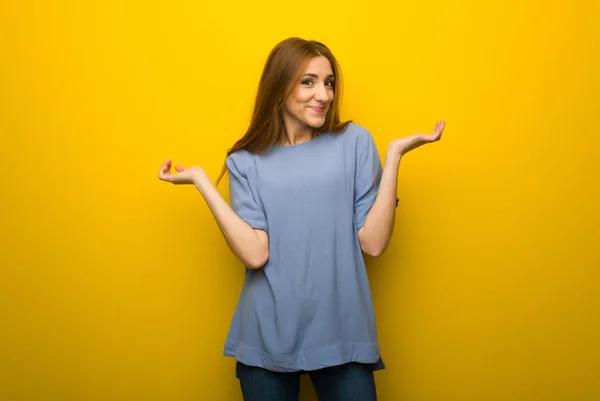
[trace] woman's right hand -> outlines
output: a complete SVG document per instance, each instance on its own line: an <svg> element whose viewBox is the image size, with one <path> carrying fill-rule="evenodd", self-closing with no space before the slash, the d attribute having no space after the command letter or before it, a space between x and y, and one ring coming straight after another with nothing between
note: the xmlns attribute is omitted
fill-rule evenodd
<svg viewBox="0 0 600 401"><path fill-rule="evenodd" d="M173 183L174 184L196 184L197 180L201 177L206 175L205 171L201 167L195 166L187 168L180 165L175 166L176 173L171 173L172 164L171 160L166 160L163 164L160 169L158 177L160 180Z"/></svg>
<svg viewBox="0 0 600 401"><path fill-rule="evenodd" d="M171 172L172 165L171 160L167 160L161 167L158 176L160 180L177 184L193 184L205 200L229 246L235 254L248 268L259 269L267 262L269 255L269 247L268 234L262 230L255 229L238 216L228 203L224 200L203 169L197 166L187 168L180 165L175 165L175 172Z"/></svg>

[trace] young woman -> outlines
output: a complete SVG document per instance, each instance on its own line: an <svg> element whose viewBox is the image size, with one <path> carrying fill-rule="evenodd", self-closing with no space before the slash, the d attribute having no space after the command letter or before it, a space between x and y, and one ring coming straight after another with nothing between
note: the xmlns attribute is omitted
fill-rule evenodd
<svg viewBox="0 0 600 401"><path fill-rule="evenodd" d="M171 174L171 161L165 161L158 177L173 184L194 184L207 203L230 248L246 267L246 278L225 346L225 354L237 360L237 372L244 400L298 400L300 374L308 374L320 400L368 401L377 399L373 371L385 367L380 356L372 300L362 252L376 257L386 250L394 225L398 169L402 155L420 146L440 139L445 124L439 121L431 135L418 134L395 140L389 144L383 169L373 138L367 130L353 122L340 122L341 75L337 60L323 43L291 37L277 44L268 57L260 82L252 120L246 133L229 151L219 181L225 172L229 173L231 207L220 195L202 168L177 166Z"/></svg>

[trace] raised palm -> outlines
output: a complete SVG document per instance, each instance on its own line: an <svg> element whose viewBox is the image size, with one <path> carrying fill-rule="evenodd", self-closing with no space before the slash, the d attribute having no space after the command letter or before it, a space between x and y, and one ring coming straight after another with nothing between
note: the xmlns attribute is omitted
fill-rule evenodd
<svg viewBox="0 0 600 401"><path fill-rule="evenodd" d="M390 143L390 148L397 152L401 156L425 144L435 142L440 140L444 129L445 123L444 121L438 121L434 128L433 132L430 134L417 133L407 137L396 139Z"/></svg>
<svg viewBox="0 0 600 401"><path fill-rule="evenodd" d="M174 184L194 184L196 178L201 174L205 174L204 170L198 166L194 166L187 168L180 165L175 166L176 173L171 173L172 164L171 160L167 160L167 161L163 163L159 171L158 178L163 181L170 182Z"/></svg>

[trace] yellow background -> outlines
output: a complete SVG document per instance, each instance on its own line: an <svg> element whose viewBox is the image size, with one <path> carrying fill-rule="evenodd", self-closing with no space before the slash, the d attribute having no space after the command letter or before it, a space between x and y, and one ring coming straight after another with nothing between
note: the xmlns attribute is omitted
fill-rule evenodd
<svg viewBox="0 0 600 401"><path fill-rule="evenodd" d="M0 7L0 147L2 155L0 318L0 400L146 401L241 400L231 358L222 357L223 344L243 280L243 268L228 250L201 196L191 187L176 187L156 179L160 164L167 158L186 165L199 164L216 178L227 149L246 129L259 76L269 50L282 38L297 36L321 40L330 46L342 65L346 82L342 113L373 132L383 159L388 141L417 131L430 132L438 118L448 121L443 141L412 152L403 160L399 179L401 199L394 236L386 255L368 262L382 349L388 369L375 374L381 400L434 401L583 401L600 399L599 249L600 199L598 119L600 110L599 9L596 1L525 1L481 2L424 0L417 2L334 0L327 2L110 1L6 1ZM308 381L303 380L303 400L315 399ZM227 197L226 180L219 189Z"/></svg>

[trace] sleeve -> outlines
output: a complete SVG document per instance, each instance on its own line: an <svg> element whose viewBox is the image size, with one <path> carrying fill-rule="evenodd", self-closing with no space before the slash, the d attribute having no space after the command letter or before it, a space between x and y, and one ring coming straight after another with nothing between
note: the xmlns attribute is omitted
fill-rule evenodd
<svg viewBox="0 0 600 401"><path fill-rule="evenodd" d="M252 189L246 174L238 166L231 156L226 159L226 164L228 168L229 178L230 201L233 210L247 223L253 228L268 231L266 216L263 209L256 200Z"/></svg>
<svg viewBox="0 0 600 401"><path fill-rule="evenodd" d="M354 189L354 218L356 232L364 226L368 214L375 201L377 195L382 174L382 167L380 157L374 141L370 133L366 129L358 134L356 146L356 159Z"/></svg>

